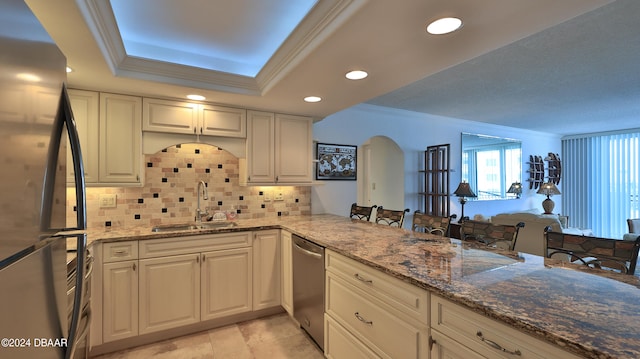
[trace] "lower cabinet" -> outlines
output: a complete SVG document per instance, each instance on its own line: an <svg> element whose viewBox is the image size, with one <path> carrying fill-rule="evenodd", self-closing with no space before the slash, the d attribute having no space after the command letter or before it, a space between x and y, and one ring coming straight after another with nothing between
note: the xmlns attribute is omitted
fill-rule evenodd
<svg viewBox="0 0 640 359"><path fill-rule="evenodd" d="M116 340L123 339L138 335L138 260L129 260L103 264L103 341L108 342Z"/></svg>
<svg viewBox="0 0 640 359"><path fill-rule="evenodd" d="M292 256L292 234L285 230L281 230L281 266L282 270L281 279L281 304L290 316L293 316L293 279Z"/></svg>
<svg viewBox="0 0 640 359"><path fill-rule="evenodd" d="M254 232L253 251L253 310L258 310L281 305L281 297L280 293L281 289L280 280L281 276L280 247L280 230L266 230Z"/></svg>
<svg viewBox="0 0 640 359"><path fill-rule="evenodd" d="M252 310L252 248L239 248L235 249L208 252L201 255L201 299L200 306L201 320L208 320L245 312Z"/></svg>
<svg viewBox="0 0 640 359"><path fill-rule="evenodd" d="M327 357L334 358L369 357L396 358L420 358L425 359L429 358L428 341L428 309L429 293L419 288L408 284L328 250L326 251L325 348Z"/></svg>
<svg viewBox="0 0 640 359"><path fill-rule="evenodd" d="M181 255L153 258L140 260L139 285L139 335L200 322L200 275L199 254Z"/></svg>
<svg viewBox="0 0 640 359"><path fill-rule="evenodd" d="M436 295L431 294L431 358L495 358L554 359L575 359L580 358L562 349L518 331L508 326L488 318Z"/></svg>
<svg viewBox="0 0 640 359"><path fill-rule="evenodd" d="M281 263L280 230L265 230L147 240L103 243L103 303L102 307L103 343L184 326L227 316L280 306L281 298Z"/></svg>

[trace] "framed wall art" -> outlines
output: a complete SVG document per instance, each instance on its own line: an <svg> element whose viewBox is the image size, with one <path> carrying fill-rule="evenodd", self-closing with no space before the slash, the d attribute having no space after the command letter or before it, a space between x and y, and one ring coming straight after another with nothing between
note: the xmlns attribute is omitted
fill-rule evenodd
<svg viewBox="0 0 640 359"><path fill-rule="evenodd" d="M317 157L316 180L356 180L356 168L357 146L331 144L317 143Z"/></svg>

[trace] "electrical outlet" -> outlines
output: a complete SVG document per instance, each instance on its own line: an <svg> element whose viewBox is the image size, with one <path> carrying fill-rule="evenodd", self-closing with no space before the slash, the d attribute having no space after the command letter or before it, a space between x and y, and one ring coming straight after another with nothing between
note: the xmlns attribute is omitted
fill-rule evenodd
<svg viewBox="0 0 640 359"><path fill-rule="evenodd" d="M267 190L263 192L264 201L267 202L271 201L272 196L272 192L268 190Z"/></svg>
<svg viewBox="0 0 640 359"><path fill-rule="evenodd" d="M99 196L99 207L102 208L116 208L117 204L117 195L115 194L105 194Z"/></svg>
<svg viewBox="0 0 640 359"><path fill-rule="evenodd" d="M282 201L284 200L284 196L282 192L277 192L274 196L274 200L277 201Z"/></svg>

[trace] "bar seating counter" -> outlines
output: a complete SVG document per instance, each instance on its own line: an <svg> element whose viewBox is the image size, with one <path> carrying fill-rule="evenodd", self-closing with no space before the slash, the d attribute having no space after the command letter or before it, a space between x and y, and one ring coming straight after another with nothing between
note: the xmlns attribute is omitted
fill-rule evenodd
<svg viewBox="0 0 640 359"><path fill-rule="evenodd" d="M400 229L333 215L312 215L257 219L235 220L236 225L230 227L177 231L152 232L151 228L95 230L89 232L89 242L110 242L124 240L145 240L202 234L282 228L345 256L435 294L459 305L584 358L640 358L640 281L638 277L570 264L538 256L489 248L477 243L467 243L459 240Z"/></svg>

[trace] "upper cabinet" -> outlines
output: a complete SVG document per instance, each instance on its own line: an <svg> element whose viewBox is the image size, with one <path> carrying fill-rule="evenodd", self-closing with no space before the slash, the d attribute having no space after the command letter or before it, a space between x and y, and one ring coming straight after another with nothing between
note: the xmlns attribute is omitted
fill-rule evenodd
<svg viewBox="0 0 640 359"><path fill-rule="evenodd" d="M246 110L235 108L205 104L147 98L143 99L143 131L184 134L245 138L246 134Z"/></svg>
<svg viewBox="0 0 640 359"><path fill-rule="evenodd" d="M99 93L91 91L73 90L68 91L73 114L77 125L77 131L81 146L86 183L98 183L98 160L99 156L98 152L99 134ZM71 151L69 149L67 157L67 182L72 183L74 180L74 169L72 165Z"/></svg>
<svg viewBox="0 0 640 359"><path fill-rule="evenodd" d="M85 172L85 180L88 186L117 186L138 185L142 184L141 171L141 133L142 99L139 97L79 90L69 90L71 105L79 134ZM73 167L68 165L68 182L73 182Z"/></svg>
<svg viewBox="0 0 640 359"><path fill-rule="evenodd" d="M312 119L307 117L277 114L255 111L247 111L247 156L246 161L241 167L240 184L256 185L290 184L308 184L312 182Z"/></svg>

